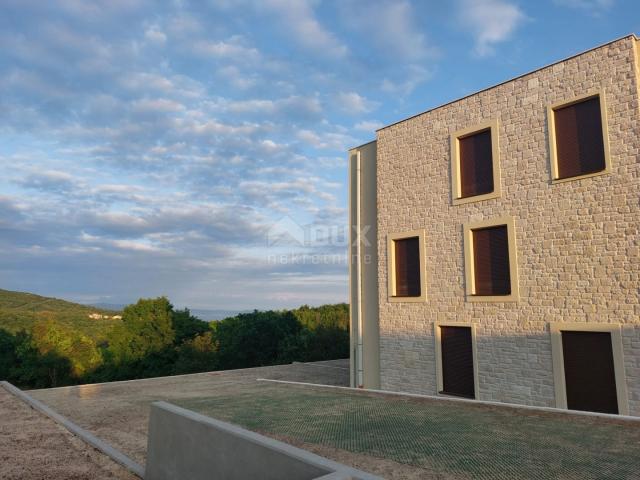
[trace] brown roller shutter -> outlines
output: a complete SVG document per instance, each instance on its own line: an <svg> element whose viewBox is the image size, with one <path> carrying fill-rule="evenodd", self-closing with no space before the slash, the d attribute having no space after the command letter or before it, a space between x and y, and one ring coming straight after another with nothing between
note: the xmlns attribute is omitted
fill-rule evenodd
<svg viewBox="0 0 640 480"><path fill-rule="evenodd" d="M494 192L493 175L493 166L491 136L491 130L489 129L459 139L459 158L460 166L461 198L464 198Z"/></svg>
<svg viewBox="0 0 640 480"><path fill-rule="evenodd" d="M603 332L562 331L562 341L567 401L568 409L618 414L618 407L612 345L610 333Z"/></svg>
<svg viewBox="0 0 640 480"><path fill-rule="evenodd" d="M508 236L507 225L473 230L473 247L474 263L475 295L488 296L511 295L511 287Z"/></svg>
<svg viewBox="0 0 640 480"><path fill-rule="evenodd" d="M557 162L559 178L567 178L601 171L605 169L605 158L601 115L599 98L595 97L581 102L554 110Z"/></svg>
<svg viewBox="0 0 640 480"><path fill-rule="evenodd" d="M443 389L442 393L470 398L474 398L474 380L473 357L471 327L458 327L440 326L441 338L441 346Z"/></svg>
<svg viewBox="0 0 640 480"><path fill-rule="evenodd" d="M395 296L404 297L421 296L420 268L419 237L412 237L403 239L394 240L395 256L395 279L396 283L395 287Z"/></svg>

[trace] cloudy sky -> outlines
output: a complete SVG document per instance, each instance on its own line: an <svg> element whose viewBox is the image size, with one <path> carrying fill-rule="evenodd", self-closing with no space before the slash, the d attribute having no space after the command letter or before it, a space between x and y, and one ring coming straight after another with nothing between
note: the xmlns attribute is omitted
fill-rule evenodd
<svg viewBox="0 0 640 480"><path fill-rule="evenodd" d="M628 33L640 31L640 4L635 0L555 0L531 2L522 0L366 0L179 0L160 2L141 0L0 0L0 288L28 291L84 302L128 303L142 296L168 295L177 306L232 309L285 307L347 300L346 225L346 149L373 139L376 128ZM293 237L308 243L296 246Z"/></svg>

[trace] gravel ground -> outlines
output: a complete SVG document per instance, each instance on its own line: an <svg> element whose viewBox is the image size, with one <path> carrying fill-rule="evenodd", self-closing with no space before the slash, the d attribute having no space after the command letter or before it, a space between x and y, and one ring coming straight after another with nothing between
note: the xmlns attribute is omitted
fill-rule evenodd
<svg viewBox="0 0 640 480"><path fill-rule="evenodd" d="M92 448L47 417L36 411L8 392L0 386L0 478L4 480L105 479L139 480L135 477L106 456Z"/></svg>

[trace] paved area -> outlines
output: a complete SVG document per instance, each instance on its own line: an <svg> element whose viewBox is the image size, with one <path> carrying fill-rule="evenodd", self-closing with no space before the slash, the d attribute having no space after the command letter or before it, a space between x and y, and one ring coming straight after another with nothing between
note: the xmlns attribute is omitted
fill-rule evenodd
<svg viewBox="0 0 640 480"><path fill-rule="evenodd" d="M256 381L259 377L341 385L348 381L347 363L337 361L316 365L302 364L100 385L35 391L33 395L117 447L140 463L144 463L148 404L152 401L162 399L210 416L231 422L301 447L335 460L388 478L431 479L561 479L565 480L640 479L640 424L619 421L454 402Z"/></svg>
<svg viewBox="0 0 640 480"><path fill-rule="evenodd" d="M129 473L106 456L90 447L47 417L34 410L0 386L0 478L4 480L18 480L91 479L113 479L132 480L137 478Z"/></svg>

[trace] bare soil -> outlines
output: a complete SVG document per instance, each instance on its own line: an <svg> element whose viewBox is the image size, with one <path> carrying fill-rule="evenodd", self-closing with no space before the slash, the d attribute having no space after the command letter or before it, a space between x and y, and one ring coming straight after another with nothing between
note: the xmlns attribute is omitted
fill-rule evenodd
<svg viewBox="0 0 640 480"><path fill-rule="evenodd" d="M138 478L103 454L97 451L72 434L49 418L33 409L0 386L0 478L5 480L94 479L112 479L133 480Z"/></svg>

